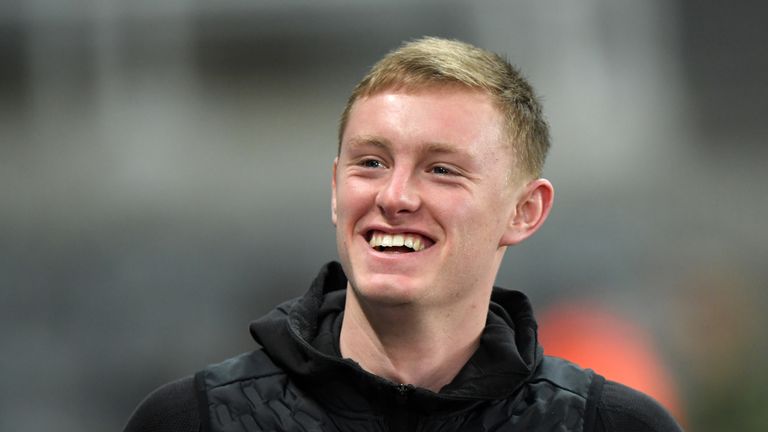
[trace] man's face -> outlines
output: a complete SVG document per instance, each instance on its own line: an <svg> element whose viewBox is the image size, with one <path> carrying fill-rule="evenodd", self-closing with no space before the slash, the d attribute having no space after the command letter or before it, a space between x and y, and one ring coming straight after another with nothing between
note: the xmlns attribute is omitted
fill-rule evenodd
<svg viewBox="0 0 768 432"><path fill-rule="evenodd" d="M436 87L413 92L386 91L355 101L343 134L340 154L334 164L333 191L333 221L337 228L337 246L345 273L357 295L370 301L388 304L472 304L487 300L506 246L505 235L521 188L511 183L513 164L511 149L505 139L502 117L487 93L456 87Z"/></svg>

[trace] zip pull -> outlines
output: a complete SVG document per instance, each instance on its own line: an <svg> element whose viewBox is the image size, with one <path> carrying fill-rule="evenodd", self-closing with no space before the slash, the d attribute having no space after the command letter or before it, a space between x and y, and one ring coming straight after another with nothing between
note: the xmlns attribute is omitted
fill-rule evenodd
<svg viewBox="0 0 768 432"><path fill-rule="evenodd" d="M412 384L400 384L395 387L398 393L397 400L398 404L402 405L406 403L410 394L415 388Z"/></svg>

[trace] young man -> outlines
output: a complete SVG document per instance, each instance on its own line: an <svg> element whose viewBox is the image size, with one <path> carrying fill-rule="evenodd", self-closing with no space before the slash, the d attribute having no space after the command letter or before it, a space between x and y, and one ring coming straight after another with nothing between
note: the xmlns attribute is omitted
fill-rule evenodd
<svg viewBox="0 0 768 432"><path fill-rule="evenodd" d="M539 177L550 142L540 106L529 84L502 57L460 42L426 38L406 44L382 59L356 87L341 118L338 155L333 164L332 211L341 263L326 264L304 297L285 303L251 325L251 332L262 348L210 367L191 377L161 387L141 404L129 422L126 431L676 431L680 429L664 409L648 397L567 362L544 356L536 336L536 323L525 295L492 287L507 246L518 244L536 232L548 215L554 197L551 183Z"/></svg>

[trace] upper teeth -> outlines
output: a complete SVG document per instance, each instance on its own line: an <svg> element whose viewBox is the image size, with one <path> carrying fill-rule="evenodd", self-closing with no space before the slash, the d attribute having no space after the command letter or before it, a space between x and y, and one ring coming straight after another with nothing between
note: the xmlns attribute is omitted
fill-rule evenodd
<svg viewBox="0 0 768 432"><path fill-rule="evenodd" d="M391 247L404 246L412 249L415 251L419 251L425 249L425 242L418 234L389 234L377 232L371 236L369 243L371 247Z"/></svg>

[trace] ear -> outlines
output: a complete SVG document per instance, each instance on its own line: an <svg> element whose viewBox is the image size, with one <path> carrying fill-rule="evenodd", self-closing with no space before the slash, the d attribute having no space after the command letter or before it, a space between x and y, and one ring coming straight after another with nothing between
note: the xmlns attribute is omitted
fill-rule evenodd
<svg viewBox="0 0 768 432"><path fill-rule="evenodd" d="M338 161L338 157L336 157L333 162L332 173L332 222L335 227L337 223L337 210L336 187L336 176Z"/></svg>
<svg viewBox="0 0 768 432"><path fill-rule="evenodd" d="M501 246L507 246L519 244L534 234L545 221L551 209L554 196L554 190L552 185L547 179L539 178L528 183L521 191L518 197L514 211L511 215L505 233L501 240Z"/></svg>

